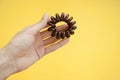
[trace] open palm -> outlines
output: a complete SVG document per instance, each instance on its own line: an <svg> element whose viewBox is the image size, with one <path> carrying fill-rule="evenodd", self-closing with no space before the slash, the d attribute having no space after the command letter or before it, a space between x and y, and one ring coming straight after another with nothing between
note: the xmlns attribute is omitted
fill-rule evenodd
<svg viewBox="0 0 120 80"><path fill-rule="evenodd" d="M42 20L35 24L24 29L15 35L13 39L8 43L7 48L13 53L9 53L10 59L14 61L15 65L17 71L16 72L22 71L23 70L30 66L46 54L55 50L59 48L65 44L69 41L69 39L59 40L59 41L55 38L54 37L50 37L50 32L46 30L45 30L41 32L39 31L48 27L47 24L47 23L49 19L48 14L45 14ZM61 29L66 29L64 28L68 25L63 25L59 27L56 28Z"/></svg>

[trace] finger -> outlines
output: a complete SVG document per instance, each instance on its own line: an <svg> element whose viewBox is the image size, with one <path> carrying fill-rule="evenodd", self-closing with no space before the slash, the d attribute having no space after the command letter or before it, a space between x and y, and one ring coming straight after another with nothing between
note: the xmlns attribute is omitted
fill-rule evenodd
<svg viewBox="0 0 120 80"><path fill-rule="evenodd" d="M46 26L41 29L41 30L46 28L50 26L47 24L46 25ZM49 18L47 22L51 21L50 20L50 18Z"/></svg>
<svg viewBox="0 0 120 80"><path fill-rule="evenodd" d="M29 27L25 27L21 32L29 31L27 30L29 29L33 26L27 26ZM46 28L49 27L48 23L44 28L42 28L44 32L45 27Z"/></svg>
<svg viewBox="0 0 120 80"><path fill-rule="evenodd" d="M51 32L47 30L44 31L40 33L42 38L43 39L51 35ZM63 30L67 29L68 25L66 24L64 24L55 28L58 30Z"/></svg>
<svg viewBox="0 0 120 80"><path fill-rule="evenodd" d="M54 51L59 48L63 46L67 43L68 43L69 39L67 38L68 39L64 39L57 43L50 46L46 48L45 49L45 53L48 53Z"/></svg>
<svg viewBox="0 0 120 80"><path fill-rule="evenodd" d="M46 46L53 43L57 41L58 39L55 38L55 37L51 37L45 40L44 41L44 45Z"/></svg>
<svg viewBox="0 0 120 80"><path fill-rule="evenodd" d="M47 23L49 20L47 12L46 14L44 14L43 18L40 20L42 21L40 21L35 24L31 26L30 25L30 29L29 27L25 32L33 34L35 34L41 30L43 28L47 26Z"/></svg>

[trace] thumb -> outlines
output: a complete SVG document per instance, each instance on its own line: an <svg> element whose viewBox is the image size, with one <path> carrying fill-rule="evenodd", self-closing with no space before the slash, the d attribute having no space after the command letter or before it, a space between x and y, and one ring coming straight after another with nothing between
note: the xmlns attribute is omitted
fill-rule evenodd
<svg viewBox="0 0 120 80"><path fill-rule="evenodd" d="M35 34L41 30L43 28L47 26L47 23L49 19L48 13L45 13L41 20L42 21L40 21L36 23L29 27L32 27L28 29L27 32L31 34Z"/></svg>

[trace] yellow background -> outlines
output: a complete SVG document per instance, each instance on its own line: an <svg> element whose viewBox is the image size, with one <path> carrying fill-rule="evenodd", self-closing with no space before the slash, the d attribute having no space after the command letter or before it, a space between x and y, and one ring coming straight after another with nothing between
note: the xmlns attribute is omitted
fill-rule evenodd
<svg viewBox="0 0 120 80"><path fill-rule="evenodd" d="M7 80L120 80L120 0L0 0L0 46L1 48L19 31L25 27L34 23L40 20L40 19L45 12L47 12L51 15L53 15L57 12L59 13L63 12L68 13L77 21L77 25L78 27L74 36L71 37L71 41L66 45L60 49L46 56L39 61L35 64L26 70L19 73L13 75L8 78Z"/></svg>

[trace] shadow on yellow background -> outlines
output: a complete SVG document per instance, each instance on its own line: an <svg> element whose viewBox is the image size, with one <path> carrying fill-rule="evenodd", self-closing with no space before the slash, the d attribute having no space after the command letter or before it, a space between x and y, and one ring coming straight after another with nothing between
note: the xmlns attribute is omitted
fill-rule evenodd
<svg viewBox="0 0 120 80"><path fill-rule="evenodd" d="M118 0L0 0L0 46L1 48L19 31L25 27L34 23L40 20L40 19L45 12L47 12L51 15L54 15L56 12L59 13L63 12L68 13L77 21L77 25L78 27L74 36L71 37L71 41L66 45L60 49L47 55L35 64L26 70L19 73L13 75L8 78L7 80L120 80L120 1Z"/></svg>

